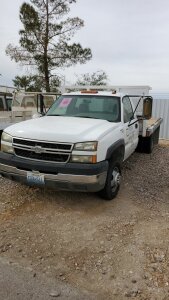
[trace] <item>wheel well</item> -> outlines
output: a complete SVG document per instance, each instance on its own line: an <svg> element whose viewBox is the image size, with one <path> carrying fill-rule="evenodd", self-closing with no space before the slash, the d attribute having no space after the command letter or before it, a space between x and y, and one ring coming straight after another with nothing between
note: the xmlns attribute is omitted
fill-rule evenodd
<svg viewBox="0 0 169 300"><path fill-rule="evenodd" d="M110 159L120 163L121 164L122 164L124 157L124 148L125 147L121 146L113 152L111 158Z"/></svg>
<svg viewBox="0 0 169 300"><path fill-rule="evenodd" d="M111 160L117 161L121 164L122 163L124 158L125 148L123 143L122 142L119 146L118 144L113 145L108 149L106 159L110 161Z"/></svg>

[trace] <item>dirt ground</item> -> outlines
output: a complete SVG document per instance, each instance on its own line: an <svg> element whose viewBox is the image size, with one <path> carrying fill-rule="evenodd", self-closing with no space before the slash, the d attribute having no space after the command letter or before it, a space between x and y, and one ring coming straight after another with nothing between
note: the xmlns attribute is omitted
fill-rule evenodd
<svg viewBox="0 0 169 300"><path fill-rule="evenodd" d="M106 202L94 194L72 193L57 191L44 190L28 187L0 178L0 257L7 259L11 262L16 262L22 266L31 268L34 275L40 271L47 276L66 282L80 289L96 294L98 300L110 299L115 300L131 299L150 300L169 300L169 294L169 158L169 148L166 143L162 143L154 149L153 155L135 153L124 165L122 186L116 199Z"/></svg>

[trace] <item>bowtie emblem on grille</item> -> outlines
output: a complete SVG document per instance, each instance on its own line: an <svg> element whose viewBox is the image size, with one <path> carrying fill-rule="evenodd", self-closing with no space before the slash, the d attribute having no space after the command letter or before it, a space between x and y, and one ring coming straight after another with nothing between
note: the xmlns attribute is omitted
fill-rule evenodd
<svg viewBox="0 0 169 300"><path fill-rule="evenodd" d="M40 146L35 145L37 146L33 147L32 146L32 151L33 151L38 154L44 153L43 152L43 148Z"/></svg>

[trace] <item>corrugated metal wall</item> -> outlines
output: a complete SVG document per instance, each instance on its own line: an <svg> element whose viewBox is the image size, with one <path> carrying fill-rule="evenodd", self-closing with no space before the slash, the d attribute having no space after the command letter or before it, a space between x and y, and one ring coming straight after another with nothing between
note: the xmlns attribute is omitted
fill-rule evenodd
<svg viewBox="0 0 169 300"><path fill-rule="evenodd" d="M165 139L169 139L169 93L165 93L161 94L152 94L154 100L153 103L153 114L152 112L153 117L162 117L163 119L163 123L161 124L160 131L160 138Z"/></svg>

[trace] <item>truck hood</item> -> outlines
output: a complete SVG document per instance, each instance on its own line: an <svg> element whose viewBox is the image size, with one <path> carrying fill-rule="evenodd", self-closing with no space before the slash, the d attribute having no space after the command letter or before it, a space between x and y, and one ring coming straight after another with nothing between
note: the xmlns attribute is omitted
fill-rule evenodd
<svg viewBox="0 0 169 300"><path fill-rule="evenodd" d="M73 143L87 141L92 141L99 140L109 132L118 127L118 123L112 123L105 120L84 118L73 117L49 116L46 116L35 119L33 119L18 123L8 127L5 130L5 132L13 136L23 138L36 140L64 142Z"/></svg>

